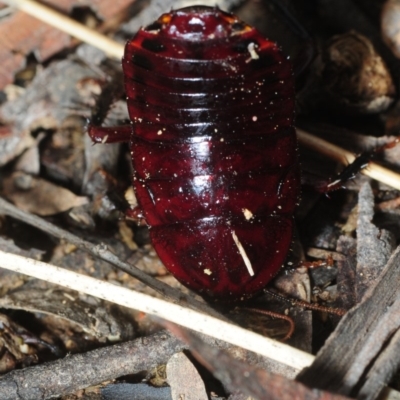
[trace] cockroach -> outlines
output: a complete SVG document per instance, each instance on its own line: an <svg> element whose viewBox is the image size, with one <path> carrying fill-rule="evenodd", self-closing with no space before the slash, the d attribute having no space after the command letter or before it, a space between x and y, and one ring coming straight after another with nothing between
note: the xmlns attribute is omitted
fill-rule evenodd
<svg viewBox="0 0 400 400"><path fill-rule="evenodd" d="M284 262L291 246L294 226L294 211L300 195L300 174L294 120L295 86L292 64L275 43L263 37L259 32L230 13L204 6L192 6L163 14L157 21L142 29L126 44L123 65L126 95L131 125L113 128L89 127L89 133L94 143L129 142L133 168L133 185L140 209L150 229L151 240L158 255L167 268L181 283L206 297L227 302L245 300L259 292L277 274Z"/></svg>

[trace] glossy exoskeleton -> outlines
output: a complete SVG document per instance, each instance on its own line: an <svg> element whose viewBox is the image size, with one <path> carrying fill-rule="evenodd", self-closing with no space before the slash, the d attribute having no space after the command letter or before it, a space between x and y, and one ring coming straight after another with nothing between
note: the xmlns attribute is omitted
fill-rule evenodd
<svg viewBox="0 0 400 400"><path fill-rule="evenodd" d="M227 301L247 299L261 290L276 274L284 262L291 245L294 223L293 213L299 196L300 184L296 137L294 126L294 80L291 63L276 44L265 38L255 29L235 17L216 8L196 6L165 13L154 23L141 30L126 44L123 66L126 93L131 126L108 128L90 127L89 134L95 142L129 141L134 172L133 183L139 206L150 229L151 240L158 255L170 272L183 284L205 296Z"/></svg>

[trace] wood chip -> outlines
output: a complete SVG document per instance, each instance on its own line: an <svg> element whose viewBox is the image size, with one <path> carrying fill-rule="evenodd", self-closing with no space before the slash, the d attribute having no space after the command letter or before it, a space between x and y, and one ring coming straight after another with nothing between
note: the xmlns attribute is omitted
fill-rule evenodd
<svg viewBox="0 0 400 400"><path fill-rule="evenodd" d="M172 400L179 400L183 399L188 400L208 400L208 396L206 392L203 380L194 366L185 354L181 352L173 355L167 363L167 378L168 382L171 387Z"/></svg>

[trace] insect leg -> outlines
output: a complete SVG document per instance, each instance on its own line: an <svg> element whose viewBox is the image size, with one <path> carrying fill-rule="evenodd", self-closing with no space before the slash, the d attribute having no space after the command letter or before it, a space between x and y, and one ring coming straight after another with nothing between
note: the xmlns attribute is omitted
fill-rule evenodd
<svg viewBox="0 0 400 400"><path fill-rule="evenodd" d="M130 208L126 210L125 211L125 217L134 221L140 226L146 226L148 225L144 217L142 209L138 206L133 207L135 208Z"/></svg>
<svg viewBox="0 0 400 400"><path fill-rule="evenodd" d="M316 190L323 193L327 193L341 188L344 183L349 180L354 179L359 172L363 169L367 167L369 162L380 152L392 148L398 144L400 140L400 138L398 138L393 141L369 151L364 152L355 158L355 160L343 169L336 178L334 181L321 183L315 186Z"/></svg>
<svg viewBox="0 0 400 400"><path fill-rule="evenodd" d="M311 310L323 312L334 315L342 316L347 312L344 309L325 306L320 305L293 298L292 298L268 289L265 289L264 292L269 294L277 299L291 303L293 305L303 308Z"/></svg>
<svg viewBox="0 0 400 400"><path fill-rule="evenodd" d="M279 313L268 310L256 308L248 307L240 307L239 309L241 310L248 311L260 314L267 315L273 318L287 321L289 324L289 328L287 334L279 341L283 342L287 341L291 337L294 332L295 328L295 324L292 318L284 314Z"/></svg>
<svg viewBox="0 0 400 400"><path fill-rule="evenodd" d="M126 125L114 127L103 127L99 126L89 125L87 130L90 137L94 143L114 143L129 142L132 132L132 125Z"/></svg>

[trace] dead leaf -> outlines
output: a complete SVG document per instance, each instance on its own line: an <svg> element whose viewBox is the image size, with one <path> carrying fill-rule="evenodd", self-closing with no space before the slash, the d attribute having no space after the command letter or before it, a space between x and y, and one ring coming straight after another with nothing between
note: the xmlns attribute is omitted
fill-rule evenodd
<svg viewBox="0 0 400 400"><path fill-rule="evenodd" d="M129 321L126 315L122 314L118 307L106 306L104 302L90 298L86 299L82 299L74 292L70 292L63 290L30 287L35 285L34 281L32 284L29 283L10 293L0 299L0 307L7 309L22 310L29 312L45 314L46 316L41 318L42 323L49 327L53 326L57 333L59 339L64 338L66 348L70 350L75 350L77 346L74 342L75 335L71 335L71 332L85 332L86 341L88 335L92 336L92 340L96 339L101 342L109 341L113 342L133 337L133 322Z"/></svg>
<svg viewBox="0 0 400 400"><path fill-rule="evenodd" d="M66 189L55 185L43 179L39 178L20 172L16 172L4 180L3 185L4 194L9 200L13 201L16 206L22 210L43 216L53 215L59 213L64 212L74 207L78 207L87 203L88 199L82 196L78 196Z"/></svg>

